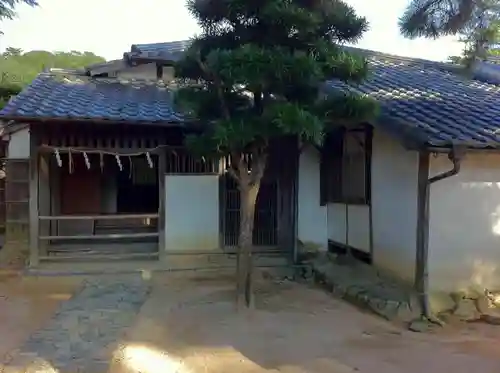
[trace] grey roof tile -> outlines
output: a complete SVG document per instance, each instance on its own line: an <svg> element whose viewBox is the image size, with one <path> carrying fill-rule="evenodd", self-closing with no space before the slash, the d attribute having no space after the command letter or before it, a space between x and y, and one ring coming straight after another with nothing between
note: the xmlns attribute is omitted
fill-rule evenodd
<svg viewBox="0 0 500 373"><path fill-rule="evenodd" d="M422 142L437 146L461 143L476 147L500 146L500 66L491 64L483 66L484 71L475 75L476 80L468 79L457 74L458 67L453 65L417 59L386 55L381 53L348 47L351 51L363 54L369 59L371 70L371 77L361 85L354 87L339 81L328 82L330 86L348 91L354 91L374 97L381 103L382 115L380 123L397 132L402 132ZM136 45L132 46L130 55L176 61L189 46L189 41Z"/></svg>
<svg viewBox="0 0 500 373"><path fill-rule="evenodd" d="M191 42L187 40L175 41L162 43L140 44L135 44L131 46L131 51L124 54L125 60L132 61L135 59L159 59L167 61L177 61L191 44Z"/></svg>
<svg viewBox="0 0 500 373"><path fill-rule="evenodd" d="M115 122L146 123L169 123L182 121L181 116L173 110L171 93L163 81L126 80L115 78L92 78L80 75L71 75L58 72L49 72L40 74L31 84L9 102L0 112L0 117L11 118L72 119L107 120Z"/></svg>
<svg viewBox="0 0 500 373"><path fill-rule="evenodd" d="M329 87L346 91L352 91L370 96L376 99L381 104L381 117L378 122L394 131L408 134L415 139L433 146L443 146L455 144L462 144L474 147L496 147L500 145L500 86L466 78L452 71L453 67L448 64L385 55L374 53L368 57L371 70L369 78L360 85L352 85L339 81L328 82Z"/></svg>

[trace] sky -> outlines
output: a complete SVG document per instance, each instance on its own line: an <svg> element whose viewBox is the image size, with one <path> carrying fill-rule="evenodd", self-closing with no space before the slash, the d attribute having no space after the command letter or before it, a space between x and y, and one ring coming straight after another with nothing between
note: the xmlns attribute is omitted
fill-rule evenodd
<svg viewBox="0 0 500 373"><path fill-rule="evenodd" d="M7 47L21 48L25 51L34 50L63 51L77 50L93 52L109 60L121 58L124 52L129 50L131 44L163 42L187 39L199 31L196 23L185 9L183 0L144 0L138 1L124 0L39 0L40 7L34 9L22 4L17 8L18 16L14 21L3 21L0 28L5 33L0 38L0 53ZM446 60L448 56L460 54L461 47L454 37L448 37L435 40L408 40L399 35L397 21L409 0L392 0L383 5L384 2L369 0L347 0L346 2L355 8L358 14L366 17L370 24L370 29L356 46L363 48L402 56L415 57L439 61Z"/></svg>

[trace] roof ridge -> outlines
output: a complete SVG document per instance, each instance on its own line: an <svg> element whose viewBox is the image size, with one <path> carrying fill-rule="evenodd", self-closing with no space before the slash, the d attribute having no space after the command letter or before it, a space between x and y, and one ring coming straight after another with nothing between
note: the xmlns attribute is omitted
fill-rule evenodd
<svg viewBox="0 0 500 373"><path fill-rule="evenodd" d="M421 65L426 68L433 68L444 71L453 72L457 70L463 70L462 66L458 66L450 62L436 61L413 57L401 56L383 52L361 48L346 46L342 47L351 52L360 54L367 58L371 57L379 59L386 59L394 61L398 61L417 64Z"/></svg>
<svg viewBox="0 0 500 373"><path fill-rule="evenodd" d="M129 54L130 53L132 53L143 52L143 48L147 49L153 47L167 46L172 45L179 44L183 46L187 46L186 45L191 43L191 40L187 39L183 39L185 40L176 40L160 42L152 43L135 43L131 45Z"/></svg>
<svg viewBox="0 0 500 373"><path fill-rule="evenodd" d="M352 46L341 46L345 49L354 52L356 52L374 57L380 57L408 62L422 63L432 65L436 67L446 67L446 68L455 66L456 65L450 62L446 62L436 61L413 57L402 56L384 52L363 48ZM141 47L161 46L165 46L171 44L176 44L178 43L187 44L191 42L188 38L183 40L177 40L160 42L150 43L137 43L131 44L130 51L125 53L141 52ZM500 59L498 56L497 59Z"/></svg>
<svg viewBox="0 0 500 373"><path fill-rule="evenodd" d="M124 82L149 83L157 85L163 85L167 86L168 84L164 81L153 78L140 78L116 76L111 77L101 76L90 76L80 71L76 71L63 69L47 69L47 70L40 72L34 80L40 77L63 77L67 76L77 78L83 78L89 82L95 81L100 82Z"/></svg>
<svg viewBox="0 0 500 373"><path fill-rule="evenodd" d="M464 68L450 62L435 61L412 57L401 56L383 52L351 46L342 46L343 49L347 51L363 55L367 58L371 57L379 59L385 59L420 65L425 68L431 68L449 72L455 72ZM132 44L129 52L124 52L124 59L129 60L129 59L142 54L147 55L155 49L162 49L162 47L179 46L185 49L190 42L191 44L191 40L177 40L175 41L153 43ZM168 51L168 48L164 51L172 54L180 52L178 50L174 50Z"/></svg>
<svg viewBox="0 0 500 373"><path fill-rule="evenodd" d="M42 73L53 73L66 74L81 75L85 75L85 69L81 69L63 68L47 68L49 69L45 69Z"/></svg>

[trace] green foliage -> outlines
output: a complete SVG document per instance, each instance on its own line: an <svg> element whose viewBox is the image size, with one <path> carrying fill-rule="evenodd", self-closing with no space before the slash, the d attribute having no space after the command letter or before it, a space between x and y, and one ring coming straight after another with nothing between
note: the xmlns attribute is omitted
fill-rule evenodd
<svg viewBox="0 0 500 373"><path fill-rule="evenodd" d="M435 38L445 35L458 34L463 32L468 33L473 30L485 28L491 21L497 19L498 9L498 0L411 0L399 21L400 30L406 36L410 38L421 37L419 36Z"/></svg>
<svg viewBox="0 0 500 373"><path fill-rule="evenodd" d="M351 84L361 82L368 74L367 64L363 57L350 53L342 48L341 44L358 40L367 28L366 19L357 16L352 8L339 0L187 0L188 8L202 28L202 34L195 38L184 59L176 65L176 76L185 83L179 88L176 100L179 107L205 125L203 133L190 137L187 143L192 149L203 154L264 153L270 139L292 134L303 141L321 143L325 130L334 123L366 119L376 114L376 106L373 100L360 96L335 93L324 99L320 99L324 82L331 79L339 79Z"/></svg>
<svg viewBox="0 0 500 373"><path fill-rule="evenodd" d="M46 68L54 67L61 68L82 68L91 64L106 61L102 58L90 52L79 52L75 51L69 52L57 52L53 53L45 51L31 51L24 54L21 49L9 47L4 53L0 55L0 108L4 106L11 96L18 94L22 88L29 84L38 74Z"/></svg>
<svg viewBox="0 0 500 373"><path fill-rule="evenodd" d="M104 58L98 56L90 52L76 52L78 51L65 52L31 51L24 53L20 49L9 47L4 53L0 55L0 84L10 84L22 87L28 84L41 72L47 68L81 68L94 63L105 62Z"/></svg>
<svg viewBox="0 0 500 373"><path fill-rule="evenodd" d="M358 122L363 122L368 121L379 114L379 107L376 101L369 99L364 99L360 100L358 95L353 94L337 93L334 92L316 103L315 111L322 117L326 119L327 129L331 129L331 126L336 127L345 123L346 120L352 122L352 117Z"/></svg>
<svg viewBox="0 0 500 373"><path fill-rule="evenodd" d="M487 27L480 29L471 29L468 34L464 34L459 40L463 43L464 48L461 56L452 56L448 59L453 63L461 64L467 67L471 67L474 61L478 59L482 60L486 59L490 56L498 55L498 49L490 49L491 46L496 46L500 41L500 21L492 21Z"/></svg>
<svg viewBox="0 0 500 373"><path fill-rule="evenodd" d="M20 92L21 88L19 86L8 84L2 84L0 81L0 109L3 108L8 101L11 97L16 95Z"/></svg>
<svg viewBox="0 0 500 373"><path fill-rule="evenodd" d="M469 67L477 59L485 59L489 54L490 47L498 43L500 39L500 0L411 0L399 22L400 30L403 35L410 38L422 37L437 38L441 36L458 34L464 46L462 56L453 56L449 59L455 63L463 64Z"/></svg>
<svg viewBox="0 0 500 373"><path fill-rule="evenodd" d="M188 0L188 8L198 21L203 33L195 38L184 59L176 65L176 74L181 83L176 99L178 106L204 126L201 133L187 137L186 145L193 151L206 156L229 156L230 164L227 171L238 183L240 194L240 227L237 275L237 301L250 306L252 289L252 235L255 206L261 180L265 170L269 140L278 137L293 136L302 141L320 144L329 125L343 121L357 121L375 113L373 102L359 96L340 94L325 95L324 84L328 79L339 79L349 83L361 82L368 74L367 63L362 57L351 54L339 47L342 42L356 41L367 28L366 19L356 16L352 8L339 0Z"/></svg>
<svg viewBox="0 0 500 373"><path fill-rule="evenodd" d="M7 103L8 101L9 100L2 97L0 97L0 111Z"/></svg>

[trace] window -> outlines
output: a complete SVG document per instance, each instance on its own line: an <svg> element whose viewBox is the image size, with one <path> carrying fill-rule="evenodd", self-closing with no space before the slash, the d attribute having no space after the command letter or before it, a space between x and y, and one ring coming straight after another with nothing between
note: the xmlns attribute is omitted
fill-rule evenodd
<svg viewBox="0 0 500 373"><path fill-rule="evenodd" d="M353 129L339 129L329 134L325 140L321 153L321 205L330 203L368 204L370 200L370 168L371 146L371 127L365 127Z"/></svg>

